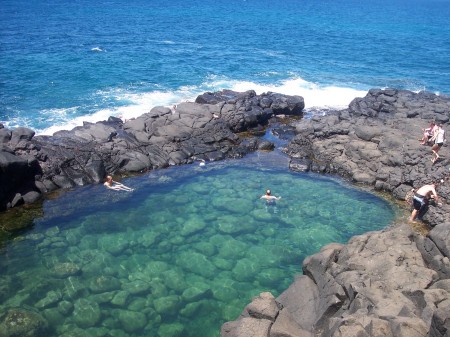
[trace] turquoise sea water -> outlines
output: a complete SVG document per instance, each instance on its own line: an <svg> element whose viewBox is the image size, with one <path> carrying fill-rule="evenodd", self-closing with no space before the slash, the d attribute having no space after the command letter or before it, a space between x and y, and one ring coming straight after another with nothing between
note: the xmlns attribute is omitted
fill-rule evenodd
<svg viewBox="0 0 450 337"><path fill-rule="evenodd" d="M127 179L122 182L136 189L132 193L107 190L102 185L78 188L44 204L44 217L36 220L33 228L2 247L0 263L0 312L11 307L20 307L39 312L49 323L52 330L47 336L203 336L219 336L221 325L226 321L235 319L252 297L264 291L270 291L276 296L288 287L296 274L301 274L301 263L305 257L316 252L324 245L331 242L345 243L351 236L386 227L394 218L395 210L385 201L372 194L351 187L342 181L311 174L292 173L286 170L283 159L275 154L258 153L242 160L207 164L204 168L192 165L153 172L143 176ZM268 187L282 199L275 205L267 205L260 197Z"/></svg>
<svg viewBox="0 0 450 337"><path fill-rule="evenodd" d="M214 1L210 0L132 1L117 0L99 1L2 0L0 6L0 121L9 126L28 126L46 134L80 125L84 120L94 122L115 115L129 118L141 115L156 105L171 105L186 100L193 100L199 93L223 89L271 91L304 96L306 107L346 107L353 98L363 96L371 87L393 87L417 91L422 90L450 94L450 0L394 0L390 1L328 0L244 0Z"/></svg>

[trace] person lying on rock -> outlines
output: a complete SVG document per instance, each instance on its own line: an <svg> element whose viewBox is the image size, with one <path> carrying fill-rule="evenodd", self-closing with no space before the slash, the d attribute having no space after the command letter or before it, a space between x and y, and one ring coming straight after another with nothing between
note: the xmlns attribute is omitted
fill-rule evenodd
<svg viewBox="0 0 450 337"><path fill-rule="evenodd" d="M266 194L262 195L260 198L260 199L264 199L268 202L266 203L275 203L276 200L280 200L281 198L281 196L278 197L271 195L271 191L269 188L267 191L266 189Z"/></svg>
<svg viewBox="0 0 450 337"><path fill-rule="evenodd" d="M436 188L437 184L436 183L432 183L432 184L421 186L415 193L413 199L413 206L414 208L412 212L410 217L410 221L414 221L418 213L420 214L420 213L428 203L429 199L434 199L437 203L438 199L438 196L436 192Z"/></svg>
<svg viewBox="0 0 450 337"><path fill-rule="evenodd" d="M133 191L135 190L131 188L126 186L119 182L113 180L112 176L108 175L104 184L107 188L115 190Z"/></svg>

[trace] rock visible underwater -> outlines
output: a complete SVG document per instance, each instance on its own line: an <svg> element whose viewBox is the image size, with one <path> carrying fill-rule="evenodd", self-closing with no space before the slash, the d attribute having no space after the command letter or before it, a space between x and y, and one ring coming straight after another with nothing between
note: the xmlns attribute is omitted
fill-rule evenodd
<svg viewBox="0 0 450 337"><path fill-rule="evenodd" d="M419 93L391 89L383 90L372 89L366 97L353 100L348 109L294 122L296 135L284 151L291 157L290 168L294 170L332 173L348 178L354 182L373 186L377 190L390 192L397 199L404 200L408 192L425 184L437 182L438 203L430 203L426 213L421 215L424 222L434 228L425 236L414 232L410 224L399 224L379 232L372 232L352 238L347 245L331 244L323 247L320 253L307 257L303 263L303 276L298 277L277 299L269 293L263 293L244 309L239 318L223 325L220 337L268 336L273 337L310 337L314 336L333 337L367 336L402 337L450 337L450 223L448 202L450 195L449 166L450 152L446 144L440 150L441 159L433 164L431 146L419 144L423 130L433 121L442 124L444 129L448 128L450 116L450 98L423 92Z"/></svg>

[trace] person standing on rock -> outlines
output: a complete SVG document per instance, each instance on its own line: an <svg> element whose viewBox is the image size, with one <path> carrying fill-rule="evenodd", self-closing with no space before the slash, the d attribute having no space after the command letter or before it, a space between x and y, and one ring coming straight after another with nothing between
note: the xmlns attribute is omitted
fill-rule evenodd
<svg viewBox="0 0 450 337"><path fill-rule="evenodd" d="M433 156L432 163L434 164L440 157L438 153L440 149L443 145L446 140L445 131L442 127L441 123L437 124L437 127L433 136L432 140L434 140L434 144L432 147Z"/></svg>
<svg viewBox="0 0 450 337"><path fill-rule="evenodd" d="M428 200L431 198L438 202L438 196L436 192L436 183L432 183L432 184L421 186L415 193L413 199L413 206L414 208L412 212L410 217L410 221L414 221L418 213L420 213L423 209L428 203Z"/></svg>

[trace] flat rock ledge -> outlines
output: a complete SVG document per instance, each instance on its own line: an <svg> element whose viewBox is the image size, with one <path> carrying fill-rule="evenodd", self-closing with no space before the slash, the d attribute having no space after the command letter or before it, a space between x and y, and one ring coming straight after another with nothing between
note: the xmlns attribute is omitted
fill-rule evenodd
<svg viewBox="0 0 450 337"><path fill-rule="evenodd" d="M225 323L221 330L221 337L311 337L315 336L348 337L382 336L389 337L450 337L450 224L449 209L450 185L449 176L450 154L448 145L444 145L439 152L442 158L433 165L431 147L419 143L423 130L432 121L441 122L447 132L450 118L450 98L425 92L415 93L409 91L390 89L371 89L365 97L354 99L347 109L293 122L295 136L284 150L290 157L290 169L305 172L309 171L334 174L347 178L355 183L372 186L375 190L388 192L398 200L404 200L411 190L432 182L440 182L437 191L440 199L438 204L431 203L425 213L420 215L421 220L432 228L427 235L416 233L409 224L397 224L385 230L354 237L345 245L333 243L322 248L320 252L305 259L303 263L303 275L296 278L289 288L276 298L271 293L262 293L249 304L235 321Z"/></svg>
<svg viewBox="0 0 450 337"><path fill-rule="evenodd" d="M141 116L124 122L118 118L110 117L108 121L88 123L69 131L59 131L50 136L36 136L33 130L21 127L11 130L4 128L0 123L0 211L20 205L34 202L47 193L52 191L103 182L106 175L138 173L169 166L191 163L196 160L213 161L228 158L238 158L267 145L256 137L240 137L239 133L253 129L263 128L274 115L287 115L302 116L304 107L304 99L299 96L288 96L269 92L258 96L253 90L242 93L224 90L216 93L206 93L197 97L196 102L186 102L178 105L175 110L164 107L155 107Z"/></svg>

